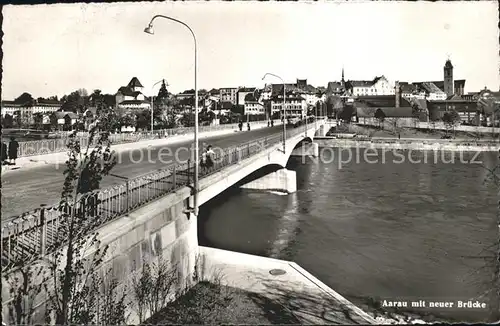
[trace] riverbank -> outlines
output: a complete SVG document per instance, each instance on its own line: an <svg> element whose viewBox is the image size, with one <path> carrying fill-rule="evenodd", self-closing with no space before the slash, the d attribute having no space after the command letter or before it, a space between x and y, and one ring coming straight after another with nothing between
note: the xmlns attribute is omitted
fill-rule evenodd
<svg viewBox="0 0 500 326"><path fill-rule="evenodd" d="M375 319L323 283L298 265L293 262L246 254L231 251L199 246L203 269L202 275L222 275L220 284L263 296L269 300L285 307L298 319L301 324L380 324Z"/></svg>
<svg viewBox="0 0 500 326"><path fill-rule="evenodd" d="M143 324L151 325L180 324L213 325L217 324L276 325L301 325L300 319L296 318L292 311L277 301L260 294L242 290L237 288L203 281L197 284L186 293L147 320ZM382 312L367 306L368 313L380 324L423 324L436 322L436 318L426 322L414 315L404 316L389 312Z"/></svg>
<svg viewBox="0 0 500 326"><path fill-rule="evenodd" d="M314 142L318 144L321 147L357 148L387 149L392 150L408 150L431 151L473 152L494 152L500 150L500 143L483 142L479 142L464 140L421 139L417 138L409 139L377 139L365 140L343 139L332 137L315 137Z"/></svg>
<svg viewBox="0 0 500 326"><path fill-rule="evenodd" d="M307 324L422 324L426 322L415 317L386 313L368 306L368 310L363 310L357 307L296 264L292 262L199 246L200 251L203 280L165 308L144 322L148 324Z"/></svg>

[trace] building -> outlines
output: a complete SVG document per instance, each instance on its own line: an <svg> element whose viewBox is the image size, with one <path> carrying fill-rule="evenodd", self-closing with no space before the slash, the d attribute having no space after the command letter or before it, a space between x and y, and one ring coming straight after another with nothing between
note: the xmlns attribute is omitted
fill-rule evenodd
<svg viewBox="0 0 500 326"><path fill-rule="evenodd" d="M425 98L430 101L441 100L445 100L449 96L433 83L429 82L423 82L417 86L420 92L424 94Z"/></svg>
<svg viewBox="0 0 500 326"><path fill-rule="evenodd" d="M220 100L220 91L217 89L213 89L209 91L208 94L209 99L213 100L211 101L215 101L219 102Z"/></svg>
<svg viewBox="0 0 500 326"><path fill-rule="evenodd" d="M376 124L381 116L385 119L388 119L401 125L411 126L416 121L427 121L427 114L422 115L409 100L402 96L401 86L396 81L394 89L395 95L368 96L360 97L354 101L353 105L355 109L355 114L358 121L366 123Z"/></svg>
<svg viewBox="0 0 500 326"><path fill-rule="evenodd" d="M432 121L437 121L442 120L443 116L446 112L452 111L456 111L459 115L462 123L478 125L482 119L483 113L478 107L477 101L475 100L464 99L461 95L454 95L453 96L444 100L440 100L428 101L429 119Z"/></svg>
<svg viewBox="0 0 500 326"><path fill-rule="evenodd" d="M260 103L254 96L255 95L251 93L246 95L244 105L244 115L264 115L266 114L266 110L264 104Z"/></svg>
<svg viewBox="0 0 500 326"><path fill-rule="evenodd" d="M458 95L460 96L464 95L465 83L466 79L454 80L453 71L454 67L449 59L445 63L443 70L443 81L435 81L415 82L412 83L420 87L423 83L431 84L435 85L438 89L446 94L446 97L450 97L454 95Z"/></svg>
<svg viewBox="0 0 500 326"><path fill-rule="evenodd" d="M296 83L285 83L285 89L287 93L291 92L298 95L304 99L307 105L311 106L315 105L319 101L321 97L321 93L319 92L317 88L311 85L307 84L307 79L296 79ZM271 96L283 96L283 84L271 84Z"/></svg>
<svg viewBox="0 0 500 326"><path fill-rule="evenodd" d="M305 99L299 94L295 92L291 91L286 93L285 102L285 114L287 118L304 118L307 113L307 104ZM281 117L283 110L283 94L279 94L272 96L270 101L271 105L271 114L273 118Z"/></svg>
<svg viewBox="0 0 500 326"><path fill-rule="evenodd" d="M22 105L14 102L15 101L1 101L1 114L3 118L7 114L11 116L15 116L13 115L16 114L20 113Z"/></svg>
<svg viewBox="0 0 500 326"><path fill-rule="evenodd" d="M388 80L385 76L379 76L381 77L376 77L372 80L358 80L346 81L345 86L350 95L357 97L362 96L376 96L393 95L395 94L394 87Z"/></svg>
<svg viewBox="0 0 500 326"><path fill-rule="evenodd" d="M57 120L58 128L61 131L65 130L63 131L73 130L76 126L76 124L78 120L78 115L73 112L54 112L55 116ZM46 118L43 123L47 122ZM48 119L49 123L50 123L50 118Z"/></svg>
<svg viewBox="0 0 500 326"><path fill-rule="evenodd" d="M219 89L220 95L220 100L223 102L230 102L234 105L237 105L237 98L238 88L221 88Z"/></svg>
<svg viewBox="0 0 500 326"><path fill-rule="evenodd" d="M30 103L20 104L13 101L2 101L2 106L1 113L3 118L7 114L13 117L20 116L22 123L28 125L34 123L34 114L40 114L43 116L48 115L61 109L62 103L58 101L53 100L37 99Z"/></svg>
<svg viewBox="0 0 500 326"><path fill-rule="evenodd" d="M254 87L249 88L245 87L241 87L243 88L238 89L237 94L237 105L245 105L245 99L248 94L253 94L256 90L256 88Z"/></svg>
<svg viewBox="0 0 500 326"><path fill-rule="evenodd" d="M119 88L115 96L116 103L117 107L126 111L131 111L135 112L140 111L151 108L150 99L145 96L142 92L144 87L140 82L137 77L133 77L127 86L123 86Z"/></svg>
<svg viewBox="0 0 500 326"><path fill-rule="evenodd" d="M267 85L262 89L258 90L258 101L262 103L262 102L266 102L270 100L272 96L273 93L272 92L273 88L272 85Z"/></svg>
<svg viewBox="0 0 500 326"><path fill-rule="evenodd" d="M424 99L426 98L426 94L424 90L418 87L417 85L406 82L400 82L398 81L394 84L399 84L402 97L408 99L414 99L412 98L420 99Z"/></svg>
<svg viewBox="0 0 500 326"><path fill-rule="evenodd" d="M318 88L318 92L322 93L326 93L329 97L331 95L338 96L342 96L346 95L346 85L344 77L344 68L342 68L341 79L342 80L338 81L328 82L326 89L324 87Z"/></svg>

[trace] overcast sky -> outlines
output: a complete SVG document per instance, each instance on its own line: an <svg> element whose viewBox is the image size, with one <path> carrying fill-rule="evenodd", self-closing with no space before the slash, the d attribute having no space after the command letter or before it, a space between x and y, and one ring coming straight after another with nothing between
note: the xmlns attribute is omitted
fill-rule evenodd
<svg viewBox="0 0 500 326"><path fill-rule="evenodd" d="M390 80L413 81L442 80L444 62L449 55L454 66L454 79L466 79L466 91L477 91L485 86L499 90L498 5L496 1L462 2L383 2L321 3L215 2L196 2L41 5L3 7L3 99L12 99L27 91L35 97L61 96L79 88L96 89L113 94L136 75L145 87L144 93L151 94L151 85L164 77L170 85L168 89L174 93L194 88L194 63L193 40L188 30L181 25L165 20L155 20L155 35L148 35L142 31L154 14L165 14L181 20L191 26L197 36L199 60L198 87L205 89L244 86L263 86L262 76L267 72L279 75L289 82L294 82L296 78L306 78L313 86L326 86L328 81L339 80L344 65L346 79L370 79L383 74ZM269 78L267 82L279 83L277 79Z"/></svg>

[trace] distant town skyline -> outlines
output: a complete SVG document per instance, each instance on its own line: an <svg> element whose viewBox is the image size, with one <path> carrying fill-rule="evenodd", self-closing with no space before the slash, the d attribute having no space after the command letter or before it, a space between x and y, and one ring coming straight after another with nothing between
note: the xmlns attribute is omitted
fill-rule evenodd
<svg viewBox="0 0 500 326"><path fill-rule="evenodd" d="M328 81L340 81L343 66L346 80L369 80L384 74L390 81L442 81L445 61L449 56L454 66L454 79L466 79L465 92L477 91L485 87L499 90L499 58L497 1L476 2L393 2L335 3L192 2L36 5L3 7L3 100L13 99L26 91L37 97L62 96L80 88L113 94L135 76L140 80L147 95L152 94L151 85L164 78L168 83L168 90L175 93L194 88L193 72L193 41L189 31L182 26L165 20L155 21L155 36L142 32L153 15L165 14L183 21L192 27L197 36L199 54L198 87L208 89L226 87L251 86L262 87L266 83L281 83L275 78L260 80L267 71L279 75L288 82L306 78L310 85L326 87Z"/></svg>

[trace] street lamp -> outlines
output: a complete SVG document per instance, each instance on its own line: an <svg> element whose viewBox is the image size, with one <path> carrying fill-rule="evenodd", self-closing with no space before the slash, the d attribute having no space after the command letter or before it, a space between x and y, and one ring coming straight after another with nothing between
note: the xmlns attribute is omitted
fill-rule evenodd
<svg viewBox="0 0 500 326"><path fill-rule="evenodd" d="M153 91L155 86L161 82L162 82L166 81L164 79L155 83L152 87L151 105L151 131L153 134L154 126L154 122L153 118L154 110L154 95ZM166 86L169 86L167 82Z"/></svg>
<svg viewBox="0 0 500 326"><path fill-rule="evenodd" d="M198 213L198 189L199 167L198 163L199 151L198 126L198 100L197 77L197 42L195 34L191 28L185 23L181 21L167 16L161 15L155 15L151 20L148 26L143 31L149 34L154 34L153 27L153 21L157 18L163 18L180 24L184 26L191 32L194 42L194 77L195 99L195 116L194 137L195 149L194 180L194 184L193 188L194 194L194 213L197 217Z"/></svg>
<svg viewBox="0 0 500 326"><path fill-rule="evenodd" d="M286 97L285 84L284 80L280 77L274 74L270 73L266 73L263 77L262 80L264 80L268 74L269 75L275 77L281 80L283 84L283 115L282 113L283 119L283 153L286 153L286 112L285 108L286 102Z"/></svg>

